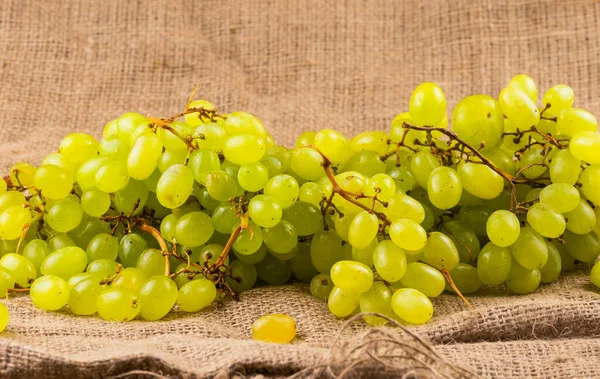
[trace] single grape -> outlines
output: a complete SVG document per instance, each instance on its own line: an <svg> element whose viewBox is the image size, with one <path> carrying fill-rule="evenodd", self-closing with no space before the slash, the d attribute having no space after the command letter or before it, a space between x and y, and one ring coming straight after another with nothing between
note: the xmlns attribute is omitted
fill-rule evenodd
<svg viewBox="0 0 600 379"><path fill-rule="evenodd" d="M287 283L291 277L292 273L291 266L289 261L283 261L278 259L271 254L267 254L263 260L255 265L258 277L269 285L281 285Z"/></svg>
<svg viewBox="0 0 600 379"><path fill-rule="evenodd" d="M175 304L178 297L178 291L177 286L173 280L168 277L162 275L158 275L149 278L147 282L142 286L138 295L138 301L141 308L139 312L140 316L145 320L150 321L155 321L165 317Z"/></svg>
<svg viewBox="0 0 600 379"><path fill-rule="evenodd" d="M71 288L63 278L53 275L46 275L37 279L31 284L30 295L32 302L38 309L53 311L57 310L65 306L69 299Z"/></svg>
<svg viewBox="0 0 600 379"><path fill-rule="evenodd" d="M19 184L24 187L29 187L35 185L35 178L36 168L32 165L26 162L18 162L11 167L9 175L10 180L14 184ZM3 179L4 183L0 183L0 193L6 192L6 183Z"/></svg>
<svg viewBox="0 0 600 379"><path fill-rule="evenodd" d="M184 204L192 193L194 180L194 176L190 168L184 165L179 164L170 167L168 170L163 173L157 185L156 194L160 204L169 209L174 209Z"/></svg>
<svg viewBox="0 0 600 379"><path fill-rule="evenodd" d="M391 305L394 312L397 316L406 322L413 324L423 324L428 322L433 315L433 306L428 297L419 291L411 288L401 288L394 292L391 301Z"/></svg>
<svg viewBox="0 0 600 379"><path fill-rule="evenodd" d="M294 338L296 334L296 325L294 319L288 315L284 314L270 314L261 317L254 321L252 328L252 335L254 340L256 340L271 343L285 344L291 342Z"/></svg>
<svg viewBox="0 0 600 379"><path fill-rule="evenodd" d="M257 136L250 134L240 134L229 137L226 141L223 147L223 153L226 159L236 164L241 165L257 162L262 158L265 152L265 144L263 139Z"/></svg>
<svg viewBox="0 0 600 379"><path fill-rule="evenodd" d="M127 165L127 169L131 178L138 180L143 180L148 178L156 168L160 157L163 151L163 143L160 137L155 133L148 131L138 136L134 143L128 156Z"/></svg>
<svg viewBox="0 0 600 379"><path fill-rule="evenodd" d="M548 252L548 260L546 264L540 269L542 283L550 283L556 280L559 276L562 270L562 261L560 253L556 246L553 243L547 242Z"/></svg>
<svg viewBox="0 0 600 379"><path fill-rule="evenodd" d="M69 308L75 315L91 315L97 312L97 300L100 295L107 287L105 284L101 284L102 279L96 276L92 276L82 280L72 287L68 301Z"/></svg>
<svg viewBox="0 0 600 379"><path fill-rule="evenodd" d="M355 292L345 290L338 287L334 286L331 291L328 297L328 307L330 311L334 316L339 317L344 317L348 316L353 313L356 308L358 307L360 298L360 294Z"/></svg>
<svg viewBox="0 0 600 379"><path fill-rule="evenodd" d="M145 182L134 180L130 180L126 187L116 192L113 196L113 200L116 210L123 213L137 215L142 212L147 201L150 192Z"/></svg>
<svg viewBox="0 0 600 379"><path fill-rule="evenodd" d="M600 262L596 262L592 268L590 274L590 280L592 284L598 288L600 288Z"/></svg>
<svg viewBox="0 0 600 379"><path fill-rule="evenodd" d="M257 192L264 188L266 183L269 179L269 172L267 168L262 163L258 162L251 163L241 166L239 172L238 170L237 178L240 185L244 190L251 192Z"/></svg>
<svg viewBox="0 0 600 379"><path fill-rule="evenodd" d="M93 261L89 263L86 269L86 272L93 273L98 275L103 278L107 278L115 275L118 270L119 264L113 260L109 259L99 259Z"/></svg>
<svg viewBox="0 0 600 379"><path fill-rule="evenodd" d="M208 192L211 197L221 202L226 202L230 199L238 195L238 187L234 178L236 177L224 171L214 171L207 174L206 177L205 185Z"/></svg>
<svg viewBox="0 0 600 379"><path fill-rule="evenodd" d="M3 332L6 328L9 322L10 317L8 309L4 304L5 303L0 303L0 332Z"/></svg>
<svg viewBox="0 0 600 379"><path fill-rule="evenodd" d="M444 291L445 285L445 280L443 275L436 269L426 264L418 262L407 263L405 275L399 280L402 286L415 289L421 292L430 298L437 297Z"/></svg>
<svg viewBox="0 0 600 379"><path fill-rule="evenodd" d="M428 180L430 175L436 168L440 167L440 163L438 159L432 154L426 150L422 150L417 153L411 161L410 166L411 170L415 175L418 184L423 188L427 188L428 184Z"/></svg>
<svg viewBox="0 0 600 379"><path fill-rule="evenodd" d="M200 279L191 281L183 285L179 290L177 297L177 303L182 310L186 312L197 312L211 304L218 294L214 284L210 280L204 279Z"/></svg>
<svg viewBox="0 0 600 379"><path fill-rule="evenodd" d="M484 95L473 95L465 98L460 101L453 110L452 115L452 128L463 140L472 145L478 147L483 143L489 147L498 145L501 139L504 127L504 123L502 111L498 102L490 96Z"/></svg>
<svg viewBox="0 0 600 379"><path fill-rule="evenodd" d="M163 256L161 250L151 248L144 251L140 256L136 265L136 267L140 269L149 277L160 275L164 274L165 270L165 259Z"/></svg>
<svg viewBox="0 0 600 379"><path fill-rule="evenodd" d="M361 263L347 260L342 260L334 264L331 269L330 276L335 286L347 291L362 293L369 291L373 284L373 273L369 267Z"/></svg>
<svg viewBox="0 0 600 379"><path fill-rule="evenodd" d="M296 231L299 236L309 236L314 234L323 228L323 217L318 206L301 201L297 201L290 207L283 210L282 217L293 225Z"/></svg>
<svg viewBox="0 0 600 379"><path fill-rule="evenodd" d="M51 252L58 250L64 247L75 246L77 246L73 239L66 234L57 234L48 241L48 244Z"/></svg>
<svg viewBox="0 0 600 379"><path fill-rule="evenodd" d="M511 212L504 210L498 210L491 214L486 224L487 235L494 244L501 247L507 247L512 245L518 239L520 231L520 224L518 218Z"/></svg>
<svg viewBox="0 0 600 379"><path fill-rule="evenodd" d="M526 130L538 124L540 117L540 113L535 103L522 88L515 86L509 86L501 91L499 98L499 103L504 114L519 130Z"/></svg>
<svg viewBox="0 0 600 379"><path fill-rule="evenodd" d="M273 198L283 208L290 208L298 198L299 194L299 186L297 181L289 175L282 174L280 175L276 175L267 182L264 187L264 194Z"/></svg>
<svg viewBox="0 0 600 379"><path fill-rule="evenodd" d="M463 186L464 190L477 197L484 199L493 199L499 196L504 187L504 178L487 166L471 162L460 163L457 171Z"/></svg>
<svg viewBox="0 0 600 379"><path fill-rule="evenodd" d="M54 165L42 165L37 169L34 180L35 187L41 191L44 196L49 199L61 199L67 197L72 189L73 179L66 171L59 167Z"/></svg>
<svg viewBox="0 0 600 379"><path fill-rule="evenodd" d="M523 74L518 74L511 79L507 87L509 88L513 88L520 91L524 93L536 104L537 98L537 88L535 83L533 79L527 75Z"/></svg>
<svg viewBox="0 0 600 379"><path fill-rule="evenodd" d="M427 190L429 198L433 205L439 209L450 209L457 205L461 197L463 189L462 181L456 171L448 167L442 166L434 169L429 175L427 185Z"/></svg>
<svg viewBox="0 0 600 379"><path fill-rule="evenodd" d="M592 131L587 130L579 132L572 137L569 144L569 150L574 157L590 164L600 164L600 158L598 151L600 148L600 135L596 129Z"/></svg>
<svg viewBox="0 0 600 379"><path fill-rule="evenodd" d="M21 255L13 253L8 253L0 258L0 267L7 271L16 284L23 288L29 288L33 282L37 277L36 269L31 261L27 258Z"/></svg>
<svg viewBox="0 0 600 379"><path fill-rule="evenodd" d="M476 267L466 263L460 262L454 269L450 271L450 275L455 285L462 294L469 294L478 291L482 284L481 280L479 279L478 272ZM455 292L453 288L447 282L445 289L450 292Z"/></svg>
<svg viewBox="0 0 600 379"><path fill-rule="evenodd" d="M123 162L115 159L111 159L102 164L98 169L95 176L96 182L96 187L100 190L107 193L114 193L126 187L129 181L129 175L126 164Z"/></svg>
<svg viewBox="0 0 600 379"><path fill-rule="evenodd" d="M83 211L90 216L95 217L100 217L106 213L109 209L111 204L111 200L110 195L97 189L93 188L84 192L81 197L81 206Z"/></svg>
<svg viewBox="0 0 600 379"><path fill-rule="evenodd" d="M318 274L311 279L310 286L310 291L312 295L316 298L320 300L327 300L334 286L329 275L327 274Z"/></svg>
<svg viewBox="0 0 600 379"><path fill-rule="evenodd" d="M575 185L582 170L581 165L581 161L573 156L569 150L570 149L563 149L556 152L550 164L549 172L552 183L564 183L572 185Z"/></svg>
<svg viewBox="0 0 600 379"><path fill-rule="evenodd" d="M248 255L244 255L239 253L234 250L234 253L238 260L242 261L249 264L253 264L253 265L263 260L267 253L267 249L266 247L263 243L258 249L257 251L252 254Z"/></svg>
<svg viewBox="0 0 600 379"><path fill-rule="evenodd" d="M478 276L482 283L488 285L497 285L501 284L507 280L512 266L512 257L510 249L507 247L501 247L489 242L482 248L477 261L477 270Z"/></svg>
<svg viewBox="0 0 600 379"><path fill-rule="evenodd" d="M392 221L402 218L405 219L410 219L420 224L425 220L425 211L423 205L411 197L403 194L396 194L387 201L387 206L384 210L385 215Z"/></svg>
<svg viewBox="0 0 600 379"><path fill-rule="evenodd" d="M120 247L118 250L118 254L120 262L122 263L124 267L135 267L140 256L148 247L146 240L139 234L133 233L129 233L122 238L120 242Z"/></svg>
<svg viewBox="0 0 600 379"><path fill-rule="evenodd" d="M600 254L600 237L593 232L582 235L573 233L567 230L562 237L566 243L565 242L566 249L570 255L579 261L586 262L594 262Z"/></svg>
<svg viewBox="0 0 600 379"><path fill-rule="evenodd" d="M423 251L425 262L440 270L446 269L450 271L456 267L460 261L460 257L456 248L452 240L447 236L438 232L434 232L430 234Z"/></svg>
<svg viewBox="0 0 600 379"><path fill-rule="evenodd" d="M178 243L191 247L197 247L207 242L214 232L211 217L202 212L191 212L181 217L177 222L175 229L175 237Z"/></svg>
<svg viewBox="0 0 600 379"><path fill-rule="evenodd" d="M552 207L544 203L536 203L529 207L527 214L527 221L535 231L541 234L542 236L550 238L556 238L562 235L566 227L566 222L563 216Z"/></svg>
<svg viewBox="0 0 600 379"><path fill-rule="evenodd" d="M331 161L335 165L344 165L352 155L350 144L346 137L337 131L329 129L324 129L315 134L313 145Z"/></svg>
<svg viewBox="0 0 600 379"><path fill-rule="evenodd" d="M114 261L118 256L120 251L120 247L118 239L113 236L109 234L104 233L96 236L91 240L86 249L88 260L89 263L98 259L108 259Z"/></svg>
<svg viewBox="0 0 600 379"><path fill-rule="evenodd" d="M65 233L74 229L81 223L83 216L83 211L81 205L76 201L68 197L57 201L47 212L44 218L45 220L52 229L60 233Z"/></svg>
<svg viewBox="0 0 600 379"><path fill-rule="evenodd" d="M598 222L596 213L599 208L597 206L596 211L584 200L579 200L579 204L571 211L563 215L567 221L566 225L566 229L577 234L586 234L593 231Z"/></svg>
<svg viewBox="0 0 600 379"><path fill-rule="evenodd" d="M393 312L391 306L392 291L383 283L377 281L368 292L361 294L359 301L360 311L364 313L371 312L381 314L388 317L392 317ZM364 319L369 325L376 326L384 325L388 321L380 317L374 316L365 316Z"/></svg>
<svg viewBox="0 0 600 379"><path fill-rule="evenodd" d="M392 222L389 229L389 235L391 239L395 244L404 249L410 251L415 251L423 249L427 242L427 234L424 228L415 221L408 219L404 219L400 218Z"/></svg>
<svg viewBox="0 0 600 379"><path fill-rule="evenodd" d="M15 281L13 277L9 271L4 268L0 268L0 298L6 298L8 294L8 290L14 288L15 286Z"/></svg>
<svg viewBox="0 0 600 379"><path fill-rule="evenodd" d="M23 228L31 221L31 215L29 210L19 205L14 205L9 207L0 213L0 238L8 240L13 240L17 239L21 236Z"/></svg>
<svg viewBox="0 0 600 379"><path fill-rule="evenodd" d="M379 220L376 215L367 211L362 211L355 216L350 224L348 232L349 241L352 246L359 249L365 248L370 245L377 235L379 228Z"/></svg>
<svg viewBox="0 0 600 379"><path fill-rule="evenodd" d="M322 166L323 160L322 156L313 148L297 148L291 156L290 164L291 168L296 175L306 180L315 181L324 175L324 171Z"/></svg>
<svg viewBox="0 0 600 379"><path fill-rule="evenodd" d="M129 321L136 317L140 311L140 307L137 300L137 296L130 291L124 288L107 288L97 297L96 304L98 315L105 320L112 321Z"/></svg>
<svg viewBox="0 0 600 379"><path fill-rule="evenodd" d="M127 289L137 296L143 284L147 281L148 277L144 271L138 268L134 267L128 267L119 272L111 283L111 287L116 288L123 288Z"/></svg>
<svg viewBox="0 0 600 379"><path fill-rule="evenodd" d="M442 122L446 114L446 101L444 93L436 83L426 82L419 85L413 92L410 99L409 106L410 115L418 125L427 125L432 126L437 125Z"/></svg>
<svg viewBox="0 0 600 379"><path fill-rule="evenodd" d="M249 228L241 230L238 236L235 240L233 246L234 251L240 255L244 255L246 256L251 255L257 252L263 244L263 229L261 228L252 221L248 223Z"/></svg>
<svg viewBox="0 0 600 379"><path fill-rule="evenodd" d="M458 251L461 262L468 263L476 261L481 249L481 245L477 235L473 230L467 227L462 223L458 221L450 221L445 223L442 229L443 233L447 235L451 239Z"/></svg>
<svg viewBox="0 0 600 379"><path fill-rule="evenodd" d="M539 286L541 282L541 272L538 270L530 270L522 266L517 262L513 260L510 273L506 281L507 288L511 291L517 294L527 294L536 290Z"/></svg>
<svg viewBox="0 0 600 379"><path fill-rule="evenodd" d="M531 227L527 226L521 229L519 236L515 243L510 247L513 256L520 265L529 270L539 270L546 264L548 257L547 244L541 235Z"/></svg>
<svg viewBox="0 0 600 379"><path fill-rule="evenodd" d="M557 123L556 124L558 132L568 137L573 137L578 133L584 131L591 131L596 132L598 127L598 122L594 115L583 109L570 107L562 110L558 115Z"/></svg>
<svg viewBox="0 0 600 379"><path fill-rule="evenodd" d="M396 245L396 244L389 240L382 240L375 248L373 255L373 263L376 270L381 278L389 282L395 282L401 279L405 273L407 264L405 251Z"/></svg>
<svg viewBox="0 0 600 379"><path fill-rule="evenodd" d="M566 85L562 84L558 84L553 86L547 90L543 96L542 105L544 106L549 105L544 114L547 117L554 117L558 115L563 109L569 108L573 106L575 94L572 88Z"/></svg>
<svg viewBox="0 0 600 379"><path fill-rule="evenodd" d="M246 263L240 260L232 261L230 265L231 271L231 277L226 279L229 286L238 294L249 290L253 287L256 282L257 278L257 271L255 267L251 264Z"/></svg>
<svg viewBox="0 0 600 379"><path fill-rule="evenodd" d="M581 185L581 190L584 196L593 203L596 207L600 207L600 191L598 190L600 187L600 165L590 165L582 171L580 176L579 181Z"/></svg>

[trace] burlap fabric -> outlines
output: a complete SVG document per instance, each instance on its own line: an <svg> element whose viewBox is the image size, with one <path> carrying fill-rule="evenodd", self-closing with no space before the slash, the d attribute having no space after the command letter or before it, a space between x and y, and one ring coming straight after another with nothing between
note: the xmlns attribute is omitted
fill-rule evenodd
<svg viewBox="0 0 600 379"><path fill-rule="evenodd" d="M532 75L542 89L557 83L568 83L576 90L576 105L600 113L600 2L589 0L442 1L436 0L377 1L373 0L310 1L118 1L0 0L0 170L5 171L11 163L24 159L38 164L69 131L87 131L99 137L103 124L124 111L134 110L155 115L169 115L181 110L194 84L200 82L199 96L210 99L224 111L243 109L258 115L280 143L290 145L301 131L331 127L351 134L370 129L386 129L393 115L406 110L411 90L422 81L436 81L445 89L450 107L468 93L496 94L512 75L522 72ZM31 307L28 297L16 297L5 302L12 312L8 331L0 335L0 378L21 377L82 378L112 376L142 370L168 376L285 376L332 359L329 347L344 322L329 315L326 305L310 297L304 285L258 288L242 296L242 301L192 316L177 312L164 321L111 324L95 318L77 318L66 313L45 313ZM588 283L584 267L529 296L507 296L502 289L489 289L471 299L476 311L468 311L455 296L445 295L435 300L435 316L430 324L412 329L432 343L442 357L486 377L600 377L600 296ZM270 312L286 312L297 318L299 335L296 343L286 346L259 344L249 338L253 319ZM353 376L372 377L402 374L371 362L352 371ZM343 339L355 340L366 329L359 324L345 331Z"/></svg>

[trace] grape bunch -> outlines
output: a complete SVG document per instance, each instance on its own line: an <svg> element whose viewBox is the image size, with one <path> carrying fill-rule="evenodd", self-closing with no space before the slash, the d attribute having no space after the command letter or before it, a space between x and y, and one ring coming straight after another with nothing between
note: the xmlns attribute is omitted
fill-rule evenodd
<svg viewBox="0 0 600 379"><path fill-rule="evenodd" d="M256 284L281 285L293 280L309 283L311 295L326 302L331 314L342 318L359 311L380 313L406 324L423 324L430 320L434 312L431 300L446 291L455 293L470 306L465 296L485 286L503 286L512 293L527 294L552 281L579 262L593 263L600 254L600 136L596 118L586 110L574 107L574 91L566 85L555 85L545 93L539 106L536 84L528 75L517 75L498 96L470 95L459 102L448 117L445 95L439 85L424 82L413 91L407 111L394 118L389 131L365 131L350 139L333 129L301 133L293 149L277 145L257 117L242 110L223 115L207 100L188 101L185 111L170 118L153 118L130 112L106 124L100 141L85 133L72 133L62 140L58 152L48 155L38 167L25 162L15 164L0 185L0 295L27 291L36 308L52 311L67 307L74 315L97 315L109 321L160 320L175 308L193 313L253 288ZM295 334L294 320L285 319L285 338L263 325L284 325L276 316L256 325L255 335L286 342ZM591 282L600 287L600 265L591 269ZM378 326L384 320L367 315L367 323Z"/></svg>

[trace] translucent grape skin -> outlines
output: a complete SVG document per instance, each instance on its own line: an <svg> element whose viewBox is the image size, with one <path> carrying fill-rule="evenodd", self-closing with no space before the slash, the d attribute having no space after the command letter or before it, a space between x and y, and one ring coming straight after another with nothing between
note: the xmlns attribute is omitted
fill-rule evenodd
<svg viewBox="0 0 600 379"><path fill-rule="evenodd" d="M248 212L252 220L258 225L264 228L268 228L273 227L279 223L283 215L282 209L278 202L272 197L265 195L258 195L251 199L248 206Z"/></svg>
<svg viewBox="0 0 600 379"><path fill-rule="evenodd" d="M163 173L157 185L156 194L160 204L169 209L174 209L184 204L192 193L194 180L194 176L190 168L182 164L178 164L172 166Z"/></svg>
<svg viewBox="0 0 600 379"><path fill-rule="evenodd" d="M507 280L511 270L512 264L512 255L510 249L507 247L500 247L489 242L482 248L477 261L477 273L482 283L488 285L497 285L501 284Z"/></svg>
<svg viewBox="0 0 600 379"><path fill-rule="evenodd" d="M99 295L96 302L97 311L100 317L108 321L129 321L136 317L140 311L140 307L138 304L137 297L130 291L124 288L108 288Z"/></svg>
<svg viewBox="0 0 600 379"><path fill-rule="evenodd" d="M409 106L410 115L417 124L433 126L441 123L446 113L446 101L444 93L436 83L426 82L419 85L413 92L410 99Z"/></svg>
<svg viewBox="0 0 600 379"><path fill-rule="evenodd" d="M563 216L552 208L544 203L539 202L530 206L527 215L527 221L535 231L541 234L542 236L550 238L556 238L562 235L566 228L566 222Z"/></svg>
<svg viewBox="0 0 600 379"><path fill-rule="evenodd" d="M362 211L355 216L350 225L348 233L349 241L352 246L360 249L362 248L366 248L375 238L379 229L379 220L375 214L367 211Z"/></svg>
<svg viewBox="0 0 600 379"><path fill-rule="evenodd" d="M147 282L142 286L138 295L139 304L141 308L139 314L144 320L151 321L159 320L168 314L177 301L178 295L178 291L177 286L173 280L163 275L158 275L149 278Z"/></svg>
<svg viewBox="0 0 600 379"><path fill-rule="evenodd" d="M361 263L347 260L343 260L338 262L337 262L332 266L330 274L331 279L335 286L347 291L359 293L364 293L371 289L373 282L373 273L369 267Z"/></svg>
<svg viewBox="0 0 600 379"><path fill-rule="evenodd" d="M427 234L424 228L413 220L407 219L398 219L393 221L389 229L389 236L394 243L405 250L416 251L423 249L427 242Z"/></svg>
<svg viewBox="0 0 600 379"><path fill-rule="evenodd" d="M427 190L429 198L433 205L440 209L450 209L457 205L461 198L463 189L462 181L456 171L448 167L442 166L434 169L429 175L427 185Z"/></svg>
<svg viewBox="0 0 600 379"><path fill-rule="evenodd" d="M359 306L360 294L355 292L344 290L338 287L334 286L329 295L327 304L330 311L334 316L339 317L346 317L353 313L355 309Z"/></svg>
<svg viewBox="0 0 600 379"><path fill-rule="evenodd" d="M419 291L411 288L401 288L394 292L391 301L391 305L393 310L397 316L406 322L417 325L427 323L433 315L433 306L429 298Z"/></svg>
<svg viewBox="0 0 600 379"><path fill-rule="evenodd" d="M381 314L388 317L392 317L392 313L391 302L392 292L384 283L376 282L368 292L361 294L359 301L360 311L364 313L371 312ZM366 323L373 326L379 326L385 324L386 320L380 317L374 316L365 316L364 318Z"/></svg>
<svg viewBox="0 0 600 379"><path fill-rule="evenodd" d="M491 214L486 224L487 235L494 244L501 247L507 247L513 244L518 239L520 232L520 224L518 218L511 212L504 210L498 210Z"/></svg>
<svg viewBox="0 0 600 379"><path fill-rule="evenodd" d="M389 240L380 241L373 252L373 263L376 270L381 278L389 282L395 282L401 279L405 275L407 263L405 251L396 245L396 244Z"/></svg>
<svg viewBox="0 0 600 379"><path fill-rule="evenodd" d="M311 280L310 285L310 291L312 295L316 298L320 300L327 300L334 286L332 280L328 274L319 274L314 276Z"/></svg>
<svg viewBox="0 0 600 379"><path fill-rule="evenodd" d="M215 285L210 280L204 279L200 279L191 281L183 285L179 290L176 301L180 308L181 309L186 312L197 312L211 304L218 294Z"/></svg>
<svg viewBox="0 0 600 379"><path fill-rule="evenodd" d="M16 284L23 288L29 288L33 282L37 277L36 269L33 263L25 257L21 255L13 253L8 253L0 258L0 267L7 271L9 273Z"/></svg>
<svg viewBox="0 0 600 379"><path fill-rule="evenodd" d="M404 287L416 289L424 294L428 297L431 298L439 296L444 290L445 286L445 278L438 270L426 264L419 262L412 262L407 264L406 272L400 280L400 282Z"/></svg>
<svg viewBox="0 0 600 379"><path fill-rule="evenodd" d="M423 251L425 262L440 270L453 270L461 260L455 245L449 237L439 232L432 232L429 237Z"/></svg>
<svg viewBox="0 0 600 379"><path fill-rule="evenodd" d="M35 280L31 285L30 292L30 296L33 303L38 309L53 311L57 310L65 306L69 299L71 288L64 279L54 275L45 275Z"/></svg>
<svg viewBox="0 0 600 379"><path fill-rule="evenodd" d="M97 312L97 308L96 303L99 295L106 289L106 285L101 284L102 278L96 276L92 276L77 283L71 290L68 301L69 308L75 315L91 315Z"/></svg>
<svg viewBox="0 0 600 379"><path fill-rule="evenodd" d="M517 294L527 294L536 290L541 282L541 272L538 270L528 270L515 261L513 261L510 273L506 281L507 288L511 291Z"/></svg>

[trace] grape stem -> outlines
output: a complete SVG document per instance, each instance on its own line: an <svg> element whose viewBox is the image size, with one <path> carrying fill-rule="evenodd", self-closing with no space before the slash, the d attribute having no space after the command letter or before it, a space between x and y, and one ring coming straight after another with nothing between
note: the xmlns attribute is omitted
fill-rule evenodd
<svg viewBox="0 0 600 379"><path fill-rule="evenodd" d="M453 281L453 280L448 270L444 268L439 271L442 273L446 280L454 291L467 305L470 309L474 309L473 308L466 298L464 297Z"/></svg>

